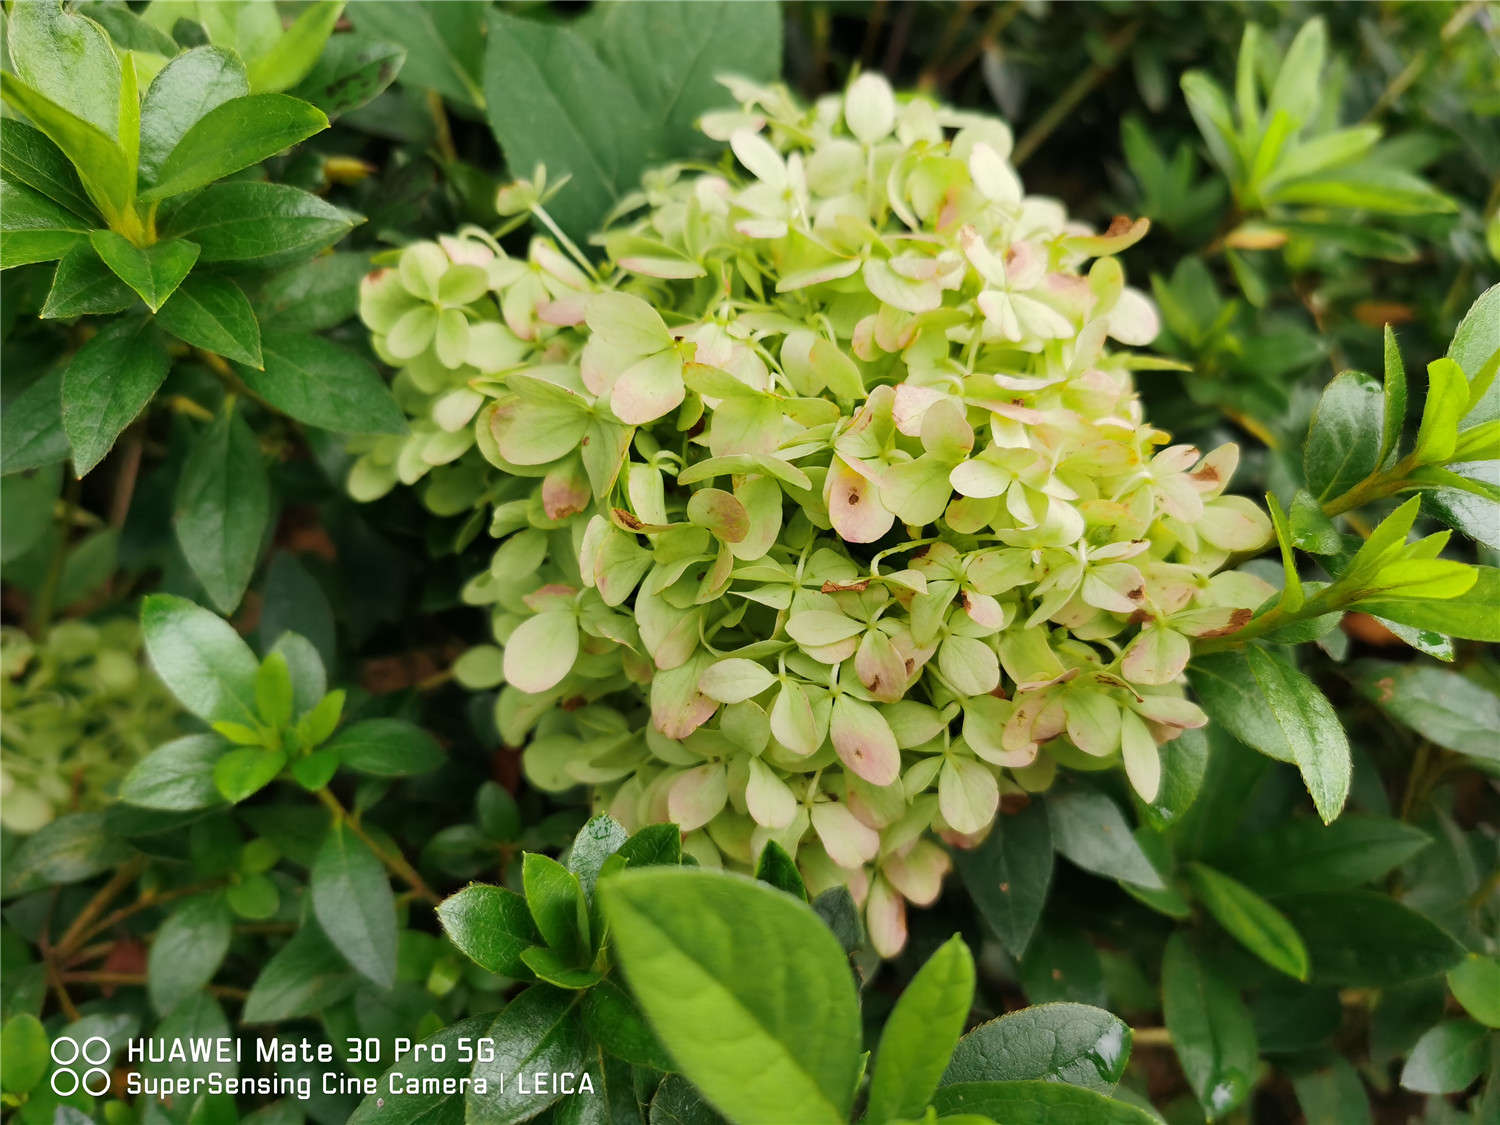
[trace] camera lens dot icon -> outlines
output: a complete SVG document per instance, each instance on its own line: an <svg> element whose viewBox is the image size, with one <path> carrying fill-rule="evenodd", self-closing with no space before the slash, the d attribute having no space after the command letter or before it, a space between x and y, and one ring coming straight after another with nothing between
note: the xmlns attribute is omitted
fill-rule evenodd
<svg viewBox="0 0 1500 1125"><path fill-rule="evenodd" d="M57 1067L51 1077L50 1084L54 1093L61 1097L69 1097L80 1089L92 1096L100 1096L108 1092L111 1084L109 1072L103 1067L112 1054L112 1048L104 1037L95 1035L87 1038L81 1043L72 1037L64 1036L55 1039L50 1046L50 1054ZM88 1066L81 1076L72 1066L81 1058Z"/></svg>

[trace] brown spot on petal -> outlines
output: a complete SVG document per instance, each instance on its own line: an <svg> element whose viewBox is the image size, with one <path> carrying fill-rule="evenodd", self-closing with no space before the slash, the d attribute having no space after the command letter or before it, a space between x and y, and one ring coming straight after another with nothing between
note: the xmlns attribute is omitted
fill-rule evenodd
<svg viewBox="0 0 1500 1125"><path fill-rule="evenodd" d="M845 583L836 582L831 580L825 582L820 588L820 592L827 593L832 593L848 591L861 592L867 589L870 583L868 579Z"/></svg>
<svg viewBox="0 0 1500 1125"><path fill-rule="evenodd" d="M559 706L562 710L571 712L579 709L585 706L588 700L581 696L573 696L560 701Z"/></svg>
<svg viewBox="0 0 1500 1125"><path fill-rule="evenodd" d="M1144 597L1145 592L1143 586L1137 586L1126 593L1126 597L1132 601L1141 601Z"/></svg>
<svg viewBox="0 0 1500 1125"><path fill-rule="evenodd" d="M861 495L856 491L850 490L847 496L846 502L851 505L855 505L861 503Z"/></svg>
<svg viewBox="0 0 1500 1125"><path fill-rule="evenodd" d="M1110 238L1125 234L1133 228L1134 224L1133 220L1124 215L1117 215L1112 218L1109 226L1103 234L1103 237Z"/></svg>
<svg viewBox="0 0 1500 1125"><path fill-rule="evenodd" d="M1153 619L1151 614L1146 609L1138 609L1132 613L1127 620L1127 624L1142 624Z"/></svg>
<svg viewBox="0 0 1500 1125"><path fill-rule="evenodd" d="M613 512L617 520L632 530L638 530L644 527L644 523L632 513L624 509L614 507Z"/></svg>
<svg viewBox="0 0 1500 1125"><path fill-rule="evenodd" d="M1225 626L1199 634L1200 639L1203 638L1224 636L1237 631L1247 623L1253 616L1253 611L1247 608L1236 608L1232 613L1230 620Z"/></svg>

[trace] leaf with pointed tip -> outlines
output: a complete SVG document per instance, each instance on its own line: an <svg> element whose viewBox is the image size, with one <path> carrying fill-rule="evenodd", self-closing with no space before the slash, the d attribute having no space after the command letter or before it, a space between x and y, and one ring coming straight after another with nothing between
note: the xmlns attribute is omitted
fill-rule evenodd
<svg viewBox="0 0 1500 1125"><path fill-rule="evenodd" d="M233 281L218 276L196 275L188 278L157 312L157 323L180 340L232 360L260 368L262 364L261 337L260 328L249 300Z"/></svg>
<svg viewBox="0 0 1500 1125"><path fill-rule="evenodd" d="M170 360L159 333L147 319L123 318L110 323L77 351L62 378L62 420L73 452L74 471L80 476L93 469L112 447L117 437L143 410L165 378Z"/></svg>

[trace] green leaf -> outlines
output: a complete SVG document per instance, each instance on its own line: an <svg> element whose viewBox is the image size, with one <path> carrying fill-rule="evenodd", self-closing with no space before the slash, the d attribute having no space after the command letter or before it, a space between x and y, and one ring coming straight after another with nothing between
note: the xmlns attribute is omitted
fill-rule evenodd
<svg viewBox="0 0 1500 1125"><path fill-rule="evenodd" d="M1440 746L1489 761L1500 762L1500 750L1495 733L1500 730L1500 696L1457 672L1422 663L1397 663L1363 659L1350 667L1351 678L1361 693L1393 718Z"/></svg>
<svg viewBox="0 0 1500 1125"><path fill-rule="evenodd" d="M27 1012L18 1012L6 1019L0 1033L0 1088L7 1093L24 1094L40 1083L50 1069L49 1056L50 1040L42 1023L33 1015Z"/></svg>
<svg viewBox="0 0 1500 1125"><path fill-rule="evenodd" d="M337 752L344 765L359 772L380 777L403 777L429 772L444 763L445 757L433 736L408 721L392 718L374 718L353 723L338 732L327 745L327 749Z"/></svg>
<svg viewBox="0 0 1500 1125"><path fill-rule="evenodd" d="M0 270L62 258L86 238L89 223L32 189L0 179Z"/></svg>
<svg viewBox="0 0 1500 1125"><path fill-rule="evenodd" d="M163 162L191 127L213 108L250 93L244 66L237 55L223 47L199 46L174 56L152 81L146 92L141 108L140 179L145 186L155 183Z"/></svg>
<svg viewBox="0 0 1500 1125"><path fill-rule="evenodd" d="M1283 204L1305 204L1323 207L1355 209L1393 215L1414 215L1452 212L1456 206L1452 199L1437 190L1421 177L1401 169L1369 162L1343 167L1336 172L1278 182L1264 192L1267 202Z"/></svg>
<svg viewBox="0 0 1500 1125"><path fill-rule="evenodd" d="M227 951L232 933L232 919L221 894L210 893L185 900L172 911L158 930L151 944L147 966L147 985L152 1004L160 1014L167 1015L182 1002L205 988L217 970Z"/></svg>
<svg viewBox="0 0 1500 1125"><path fill-rule="evenodd" d="M176 491L173 520L179 545L194 574L215 605L226 614L236 609L254 572L272 515L270 485L257 439L243 418L227 402L220 414L199 437L185 463Z"/></svg>
<svg viewBox="0 0 1500 1125"><path fill-rule="evenodd" d="M1468 1013L1475 1019L1489 1028L1500 1028L1500 958L1471 953L1461 963L1448 972L1447 980L1450 991Z"/></svg>
<svg viewBox="0 0 1500 1125"><path fill-rule="evenodd" d="M296 84L311 70L345 6L344 0L317 0L302 9L295 20L288 26L272 48L251 61L249 70L250 88L256 92L279 92Z"/></svg>
<svg viewBox="0 0 1500 1125"><path fill-rule="evenodd" d="M327 127L328 119L318 108L284 94L264 93L231 98L211 108L192 124L162 162L155 184L141 195L142 202L157 201L198 189L276 154Z"/></svg>
<svg viewBox="0 0 1500 1125"><path fill-rule="evenodd" d="M1448 601L1423 598L1362 601L1359 608L1364 612L1396 623L1453 637L1500 643L1500 568L1489 566L1475 566L1476 581L1466 594Z"/></svg>
<svg viewBox="0 0 1500 1125"><path fill-rule="evenodd" d="M1228 932L1269 965L1299 980L1305 980L1308 973L1308 954L1297 932L1280 912L1246 886L1206 865L1196 862L1189 865L1189 878L1199 899L1211 914Z"/></svg>
<svg viewBox="0 0 1500 1125"><path fill-rule="evenodd" d="M1484 1066L1488 1034L1484 1026L1468 1020L1446 1020L1429 1029L1418 1041L1401 1072L1400 1083L1403 1087L1420 1093L1435 1094L1455 1093L1465 1089L1478 1077Z"/></svg>
<svg viewBox="0 0 1500 1125"><path fill-rule="evenodd" d="M142 411L166 377L169 361L162 339L148 320L124 317L109 324L79 349L64 372L62 390L62 421L72 449L74 469L81 477L95 467L107 454L118 436Z"/></svg>
<svg viewBox="0 0 1500 1125"><path fill-rule="evenodd" d="M403 433L406 428L405 418L388 389L374 368L357 354L316 336L278 332L263 342L264 371L241 369L241 376L252 390L272 405L300 421L339 433Z"/></svg>
<svg viewBox="0 0 1500 1125"><path fill-rule="evenodd" d="M234 282L222 277L195 275L188 278L157 312L156 321L163 328L184 342L258 369L262 366L261 333L253 309L244 294Z"/></svg>
<svg viewBox="0 0 1500 1125"><path fill-rule="evenodd" d="M62 467L56 463L27 474L10 477L0 483L0 558L7 563L26 554L43 541L52 526L61 483Z"/></svg>
<svg viewBox="0 0 1500 1125"><path fill-rule="evenodd" d="M1018 813L997 818L988 836L977 848L957 851L954 857L956 868L982 919L1010 954L1018 957L1025 952L1044 908L1053 870L1053 843L1046 809L1040 801L1033 801Z"/></svg>
<svg viewBox="0 0 1500 1125"><path fill-rule="evenodd" d="M550 857L528 852L523 855L523 880L528 907L538 930L546 944L575 963L587 958L590 943L588 906L578 877Z"/></svg>
<svg viewBox="0 0 1500 1125"><path fill-rule="evenodd" d="M294 760L291 769L292 776L306 791L315 792L326 787L336 773L340 763L337 754L326 750L320 750Z"/></svg>
<svg viewBox="0 0 1500 1125"><path fill-rule="evenodd" d="M1317 983L1353 987L1385 987L1445 972L1459 963L1465 951L1455 940L1428 918L1376 891L1355 891L1333 893L1289 895L1273 900L1301 935L1311 960L1310 979Z"/></svg>
<svg viewBox="0 0 1500 1125"><path fill-rule="evenodd" d="M464 1092L459 1080L467 1077L472 1066L465 1048L471 1053L474 1045L483 1038L491 1021L488 1016L473 1016L454 1023L419 1041L408 1057L399 1058L378 1082L379 1093L368 1094L346 1121L346 1125L464 1125ZM395 1083L410 1079L425 1083L419 1089L432 1092L404 1092L399 1096L388 1096Z"/></svg>
<svg viewBox="0 0 1500 1125"><path fill-rule="evenodd" d="M347 214L314 195L283 184L235 181L211 186L173 210L164 231L172 237L188 237L201 247L200 261L253 263L265 269L309 256L339 240L355 223Z"/></svg>
<svg viewBox="0 0 1500 1125"><path fill-rule="evenodd" d="M1272 758L1297 764L1323 822L1331 822L1341 809L1348 794L1352 767L1347 737L1330 703L1310 679L1260 646L1253 645L1242 651L1199 656L1189 668L1189 679L1202 706L1214 721L1221 723L1241 741Z"/></svg>
<svg viewBox="0 0 1500 1125"><path fill-rule="evenodd" d="M616 854L627 860L632 868L658 865L675 866L681 862L681 832L675 824L660 824L647 826L629 837L621 846Z"/></svg>
<svg viewBox="0 0 1500 1125"><path fill-rule="evenodd" d="M916 1117L922 1113L942 1077L965 1024L974 995L975 973L973 958L960 936L956 935L938 948L904 988L884 1026L876 1053L866 1118L872 1125L902 1117Z"/></svg>
<svg viewBox="0 0 1500 1125"><path fill-rule="evenodd" d="M470 0L417 6L388 0L363 0L349 12L356 28L405 46L407 58L402 71L403 84L419 89L432 88L445 98L477 108L485 104L480 82L484 58L486 3Z"/></svg>
<svg viewBox="0 0 1500 1125"><path fill-rule="evenodd" d="M24 839L7 858L4 871L4 886L7 896L19 889L34 890L46 885L65 885L89 879L122 862L133 853L129 845L108 832L104 812L80 812L59 817Z"/></svg>
<svg viewBox="0 0 1500 1125"><path fill-rule="evenodd" d="M323 254L279 272L261 287L256 295L255 307L262 322L283 332L310 332L335 327L356 314L359 282L370 269L370 257L363 253L349 252Z"/></svg>
<svg viewBox="0 0 1500 1125"><path fill-rule="evenodd" d="M533 946L521 951L521 960L537 979L562 988L573 990L589 989L602 979L602 970L573 966L566 957L545 946Z"/></svg>
<svg viewBox="0 0 1500 1125"><path fill-rule="evenodd" d="M278 776L287 763L287 756L283 751L257 747L244 747L230 750L219 757L214 765L213 776L215 787L225 800L234 804L246 799L262 789Z"/></svg>
<svg viewBox="0 0 1500 1125"><path fill-rule="evenodd" d="M1282 59L1266 104L1265 113L1268 118L1283 111L1299 126L1314 119L1322 98L1322 74L1326 52L1327 37L1326 26L1321 18L1312 18L1302 25Z"/></svg>
<svg viewBox="0 0 1500 1125"><path fill-rule="evenodd" d="M588 991L583 1004L583 1020L589 1035L611 1054L632 1064L662 1071L670 1071L673 1063L647 1024L639 1008L624 989L612 979L606 979Z"/></svg>
<svg viewBox="0 0 1500 1125"><path fill-rule="evenodd" d="M381 988L390 988L395 984L398 934L394 898L384 867L367 844L340 820L331 825L310 872L310 891L315 915L326 936L353 967Z"/></svg>
<svg viewBox="0 0 1500 1125"><path fill-rule="evenodd" d="M595 886L607 860L617 852L627 839L627 833L621 825L605 812L592 817L577 833L567 858L567 868L577 876L587 899L592 899Z"/></svg>
<svg viewBox="0 0 1500 1125"><path fill-rule="evenodd" d="M1245 1101L1254 1083L1258 1058L1253 1022L1237 990L1194 953L1183 933L1177 932L1167 941L1162 967L1163 1016L1184 1073L1210 1121L1220 1118Z"/></svg>
<svg viewBox="0 0 1500 1125"><path fill-rule="evenodd" d="M942 1119L955 1118L954 1125L976 1125L985 1119L1010 1125L1061 1125L1066 1122L1093 1125L1152 1125L1160 1120L1147 1110L1108 1097L1095 1091L1049 1081L1007 1081L1003 1082L971 1082L940 1087L932 1101Z"/></svg>
<svg viewBox="0 0 1500 1125"><path fill-rule="evenodd" d="M1328 825L1306 818L1292 819L1269 829L1235 839L1234 845L1215 857L1214 863L1266 894L1351 889L1365 883L1374 882L1430 845L1432 840L1425 832L1394 819L1347 813Z"/></svg>
<svg viewBox="0 0 1500 1125"><path fill-rule="evenodd" d="M621 873L601 885L600 892L622 970L655 1032L689 1079L729 1117L748 1120L795 1120L811 1125L847 1121L859 1065L860 1034L857 1001L842 948L812 910L771 887L739 877L680 868L655 868Z"/></svg>
<svg viewBox="0 0 1500 1125"><path fill-rule="evenodd" d="M278 651L271 651L261 662L257 672L254 687L258 715L267 726L273 729L282 728L290 722L293 714L293 690L290 671L285 655Z"/></svg>
<svg viewBox="0 0 1500 1125"><path fill-rule="evenodd" d="M1298 1073L1292 1076L1292 1083L1308 1125L1373 1125L1368 1094L1357 1070L1342 1057L1335 1057L1327 1067L1316 1071Z"/></svg>
<svg viewBox="0 0 1500 1125"><path fill-rule="evenodd" d="M162 593L145 597L141 611L141 624L146 650L157 675L187 711L210 723L222 720L254 725L254 681L258 664L250 648L226 621L185 599Z"/></svg>
<svg viewBox="0 0 1500 1125"><path fill-rule="evenodd" d="M1102 1009L1077 1003L1050 1003L1025 1008L980 1024L961 1038L942 1077L942 1084L1043 1079L1109 1093L1123 1076L1131 1051L1132 1031L1121 1019Z"/></svg>
<svg viewBox="0 0 1500 1125"><path fill-rule="evenodd" d="M7 52L16 75L50 100L111 136L116 136L120 117L121 65L107 32L94 21L65 9L61 3L45 2L24 4L8 9Z"/></svg>
<svg viewBox="0 0 1500 1125"><path fill-rule="evenodd" d="M1165 888L1162 877L1136 842L1117 804L1103 792L1081 786L1049 792L1045 802L1052 839L1057 852L1081 868L1103 876L1157 890Z"/></svg>
<svg viewBox="0 0 1500 1125"><path fill-rule="evenodd" d="M0 171L7 180L25 185L84 219L88 227L99 225L101 221L72 165L60 149L39 130L17 119L9 119L0 135Z"/></svg>
<svg viewBox="0 0 1500 1125"><path fill-rule="evenodd" d="M755 874L756 879L804 901L808 898L805 884L794 860L775 840L768 840L761 853L756 865Z"/></svg>
<svg viewBox="0 0 1500 1125"><path fill-rule="evenodd" d="M176 739L157 748L135 765L121 783L118 795L121 801L143 808L178 811L188 811L211 807L220 803L222 799L214 782L214 765L227 748L222 738L207 734L196 734Z"/></svg>
<svg viewBox="0 0 1500 1125"><path fill-rule="evenodd" d="M6 102L29 118L39 130L52 140L74 166L89 197L107 219L115 219L130 212L133 204L136 172L123 148L107 133L52 102L9 72L0 73L0 94Z"/></svg>
<svg viewBox="0 0 1500 1125"><path fill-rule="evenodd" d="M317 927L309 922L305 924L268 961L256 979L242 1011L242 1021L247 1024L272 1023L318 1014L346 997L359 986L359 978L349 972L345 961Z"/></svg>
<svg viewBox="0 0 1500 1125"><path fill-rule="evenodd" d="M1404 365L1395 335L1388 323L1384 328L1383 345L1384 368L1381 441L1377 459L1378 465L1383 466L1399 452L1399 444L1406 413L1407 401L1407 386Z"/></svg>
<svg viewBox="0 0 1500 1125"><path fill-rule="evenodd" d="M113 231L97 230L90 233L90 240L100 259L144 300L153 313L160 309L191 270L199 254L198 245L184 240L165 240L144 248L137 246Z"/></svg>
<svg viewBox="0 0 1500 1125"><path fill-rule="evenodd" d="M489 1028L485 1036L493 1041L493 1055L473 1064L472 1077L485 1079L486 1091L472 1090L467 1095L465 1120L480 1125L513 1125L531 1118L562 1096L560 1088L554 1093L550 1084L535 1092L515 1080L519 1074L583 1072L588 1047L580 1016L581 993L555 989L546 985L532 985L511 1001Z"/></svg>
<svg viewBox="0 0 1500 1125"><path fill-rule="evenodd" d="M524 978L529 974L519 955L540 939L523 896L500 887L481 884L471 884L445 900L437 907L437 915L449 940L464 954L487 971L513 977Z"/></svg>
<svg viewBox="0 0 1500 1125"><path fill-rule="evenodd" d="M338 34L330 38L312 68L289 93L314 105L334 119L371 101L388 87L401 69L407 56L407 48L398 43L379 40L356 32ZM422 10L408 8L408 26L423 17ZM365 22L362 13L357 13L361 23ZM361 3L359 8L364 9L369 4Z"/></svg>
<svg viewBox="0 0 1500 1125"><path fill-rule="evenodd" d="M101 261L90 242L82 239L59 259L52 284L40 314L43 319L61 319L79 316L108 314L122 311L137 303L138 295Z"/></svg>
<svg viewBox="0 0 1500 1125"><path fill-rule="evenodd" d="M62 426L61 401L64 366L55 365L6 402L0 416L0 474L8 476L63 462L69 454L68 440Z"/></svg>
<svg viewBox="0 0 1500 1125"><path fill-rule="evenodd" d="M1345 371L1328 384L1314 412L1304 448L1304 471L1309 488L1316 499L1323 500L1340 495L1375 471L1379 464L1384 428L1384 404L1380 385L1369 376L1359 372Z"/></svg>

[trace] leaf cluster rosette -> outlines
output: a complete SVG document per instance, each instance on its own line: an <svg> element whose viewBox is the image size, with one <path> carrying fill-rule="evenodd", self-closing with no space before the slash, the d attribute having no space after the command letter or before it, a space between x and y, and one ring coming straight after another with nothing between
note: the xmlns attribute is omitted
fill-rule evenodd
<svg viewBox="0 0 1500 1125"><path fill-rule="evenodd" d="M465 601L489 607L497 645L471 649L456 668L466 686L499 689L497 723L535 785L556 792L584 784L626 828L673 820L699 863L748 867L771 839L793 855L813 892L843 883L863 905L876 948L892 955L905 941L905 902L931 903L950 864L938 838L969 847L988 833L1003 797L1048 789L1058 768L1123 768L1144 801L1155 798L1173 738L1207 720L1186 696L1182 674L1196 639L1237 629L1273 591L1228 563L1268 542L1271 523L1253 502L1226 492L1239 452L1182 446L1145 420L1131 373L1159 361L1115 348L1150 344L1159 319L1113 257L1146 234L1147 223L1119 218L1101 233L1070 219L1057 200L1027 194L1010 163L1011 133L1001 121L894 94L883 79L868 74L804 109L783 90L727 80L740 109L706 116L703 131L729 148L717 166L675 165L649 173L596 238L604 263L588 261L549 222L545 172L501 192L501 213L529 213L553 230L515 258L482 230L407 246L364 282L360 310L412 424L409 435L361 438L348 486L361 499L417 483L436 514L468 513L461 545L485 529L499 542L491 566L465 586Z"/></svg>

